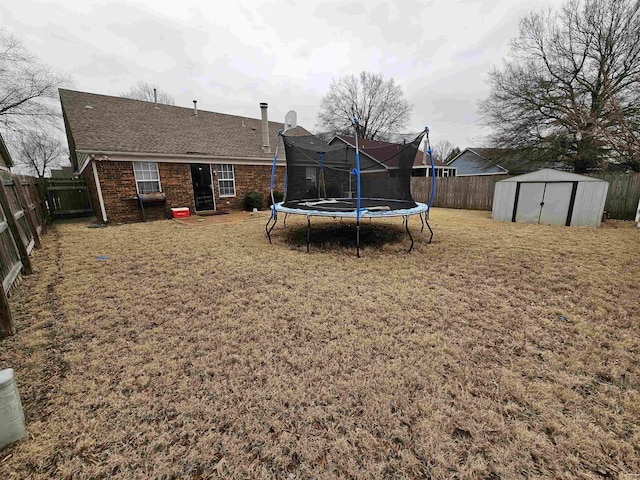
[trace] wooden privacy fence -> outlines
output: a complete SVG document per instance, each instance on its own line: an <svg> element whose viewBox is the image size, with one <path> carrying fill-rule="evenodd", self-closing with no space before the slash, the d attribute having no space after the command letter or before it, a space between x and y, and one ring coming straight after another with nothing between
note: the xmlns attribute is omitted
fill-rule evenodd
<svg viewBox="0 0 640 480"><path fill-rule="evenodd" d="M13 175L7 171L0 171L0 274L1 278L0 293L0 334L10 335L15 332L7 300L7 295L21 272L27 274L32 273L31 261L29 256L34 247L40 248L40 237L47 218L46 210L38 190L37 179L30 177L18 175Z"/></svg>
<svg viewBox="0 0 640 480"><path fill-rule="evenodd" d="M482 210L492 210L494 184L497 181L508 177L504 175L490 176L448 177L436 177L436 194L432 205L436 207ZM416 201L427 203L429 199L431 190L431 177L411 177L411 183L412 193Z"/></svg>
<svg viewBox="0 0 640 480"><path fill-rule="evenodd" d="M46 196L50 214L52 218L66 218L90 215L93 215L89 191L85 181L81 178L51 178L46 180Z"/></svg>
<svg viewBox="0 0 640 480"><path fill-rule="evenodd" d="M623 173L608 172L590 175L592 176L603 179L609 182L609 188L605 205L605 211L610 218L626 220L633 220L635 215L637 206L640 199L640 173Z"/></svg>
<svg viewBox="0 0 640 480"><path fill-rule="evenodd" d="M494 187L497 181L508 178L508 175L489 175L485 176L443 177L436 177L436 193L433 206L438 207L483 210L492 211ZM629 173L607 172L590 175L609 181L609 187L605 207L605 211L610 218L628 220L632 220L635 215L637 206L640 199L640 173ZM411 183L412 193L416 201L427 202L429 198L431 189L431 177L411 177Z"/></svg>

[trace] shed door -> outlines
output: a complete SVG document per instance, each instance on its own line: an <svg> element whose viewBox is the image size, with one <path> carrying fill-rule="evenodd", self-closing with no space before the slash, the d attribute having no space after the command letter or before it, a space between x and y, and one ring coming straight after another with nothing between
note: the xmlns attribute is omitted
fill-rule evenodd
<svg viewBox="0 0 640 480"><path fill-rule="evenodd" d="M551 225L566 225L573 187L573 183L547 183L545 189L539 223Z"/></svg>
<svg viewBox="0 0 640 480"><path fill-rule="evenodd" d="M540 223L541 212L545 189L545 183L540 183L520 183L519 186L519 195L518 195L515 219L516 222L527 223Z"/></svg>

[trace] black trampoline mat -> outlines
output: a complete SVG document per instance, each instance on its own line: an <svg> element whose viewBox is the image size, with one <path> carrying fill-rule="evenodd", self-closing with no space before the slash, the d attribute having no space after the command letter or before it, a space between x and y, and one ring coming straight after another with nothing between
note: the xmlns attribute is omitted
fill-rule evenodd
<svg viewBox="0 0 640 480"><path fill-rule="evenodd" d="M314 199L307 199L287 201L283 202L284 207L301 210L333 212L349 212L357 210L357 199L353 198L316 198ZM417 205L413 200L382 199L361 198L360 205L361 210L367 209L385 211L402 210L415 208Z"/></svg>

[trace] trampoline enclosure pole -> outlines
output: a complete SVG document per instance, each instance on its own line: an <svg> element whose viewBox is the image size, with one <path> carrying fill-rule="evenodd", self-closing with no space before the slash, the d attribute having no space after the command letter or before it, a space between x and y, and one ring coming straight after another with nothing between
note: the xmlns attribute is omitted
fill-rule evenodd
<svg viewBox="0 0 640 480"><path fill-rule="evenodd" d="M357 236L356 241L357 253L357 257L359 257L360 229L361 200L361 189L360 166L360 160L358 140L358 118L354 117L353 121L355 132L355 146L356 150L355 155L355 159L356 165L355 172L357 176L357 195L356 224Z"/></svg>
<svg viewBox="0 0 640 480"><path fill-rule="evenodd" d="M276 148L273 161L271 174L270 187L270 192L272 204L272 216L275 211L274 185L278 151L280 141L280 137L283 133L282 130L279 130L278 135L278 139L276 144Z"/></svg>
<svg viewBox="0 0 640 480"><path fill-rule="evenodd" d="M429 155L431 167L431 192L428 204L429 210L432 205L435 195L436 183L435 168L432 150L430 143L429 136L429 130L428 126L425 126L425 133L426 139L427 151Z"/></svg>

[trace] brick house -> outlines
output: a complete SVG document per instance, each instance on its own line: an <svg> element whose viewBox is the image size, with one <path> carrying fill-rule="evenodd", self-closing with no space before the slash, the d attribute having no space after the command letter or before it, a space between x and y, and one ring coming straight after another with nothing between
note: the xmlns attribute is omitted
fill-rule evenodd
<svg viewBox="0 0 640 480"><path fill-rule="evenodd" d="M267 200L274 153L279 131L285 126L281 123L267 121L267 103L260 103L261 120L198 110L194 101L194 109L110 96L60 89L60 97L72 166L87 182L96 216L105 222L135 222L144 219L138 198L154 198L157 203L143 206L146 219L166 218L171 207L188 207L192 213L206 213L243 208L244 195L250 191L259 191ZM284 185L285 154L281 144L276 175L276 185ZM287 134L309 134L304 128L298 126Z"/></svg>

